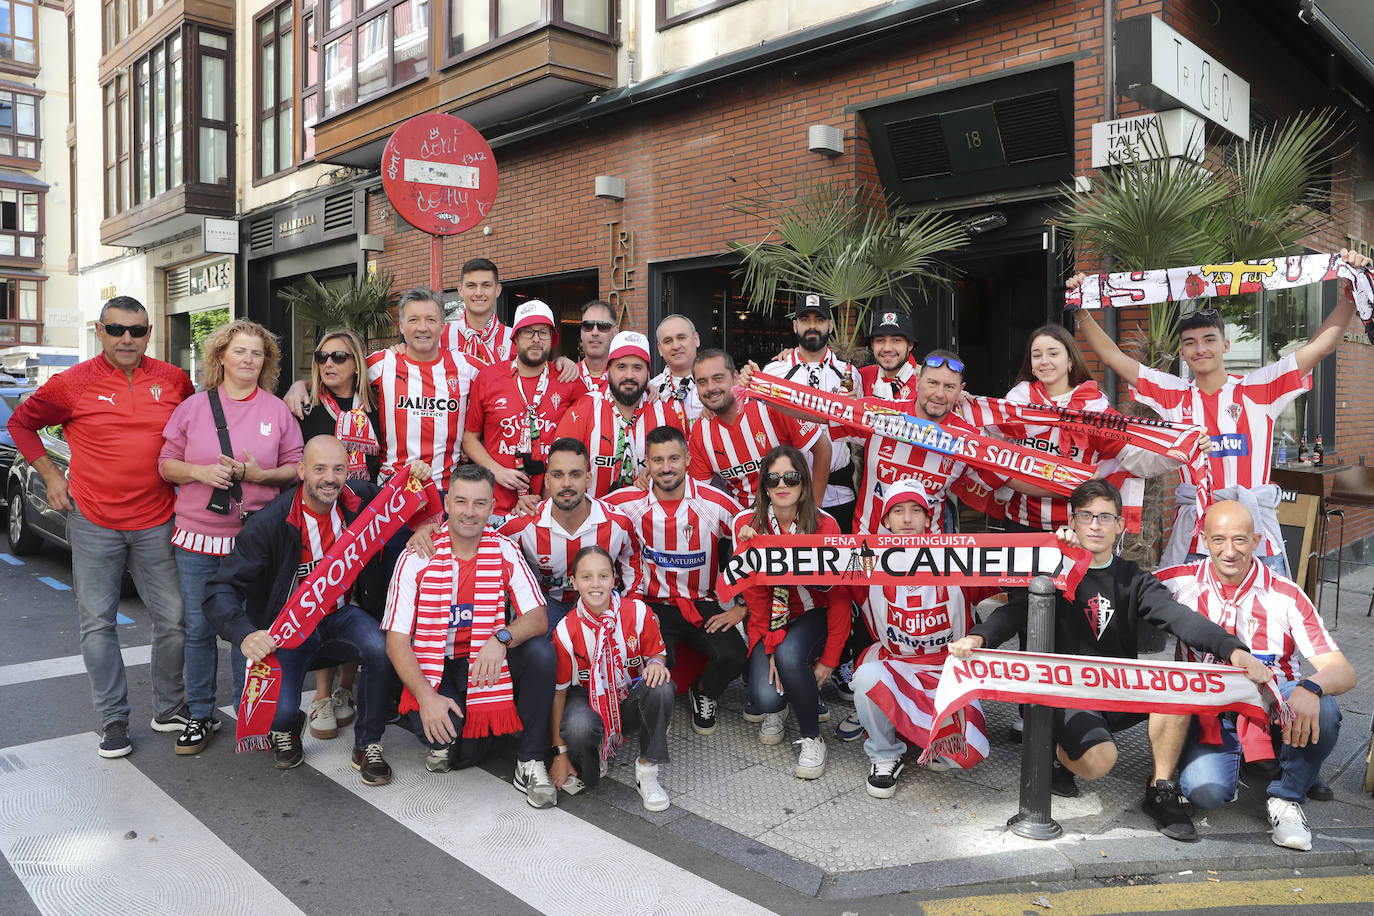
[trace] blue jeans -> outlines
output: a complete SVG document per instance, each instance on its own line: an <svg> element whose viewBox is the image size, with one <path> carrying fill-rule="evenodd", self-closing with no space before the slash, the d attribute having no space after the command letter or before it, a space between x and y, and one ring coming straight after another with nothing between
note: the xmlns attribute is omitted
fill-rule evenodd
<svg viewBox="0 0 1374 916"><path fill-rule="evenodd" d="M548 626L545 638L552 641L555 628L558 624L571 610L575 606L576 600L575 594L571 602L559 600L548 594L545 594Z"/></svg>
<svg viewBox="0 0 1374 916"><path fill-rule="evenodd" d="M1242 756L1233 718L1222 719L1222 745L1199 745L1199 727L1196 717L1192 722L1180 760L1180 787L1184 795L1200 810L1214 810L1230 802L1236 793ZM1319 774L1320 767L1336 745L1342 716L1335 697L1322 696L1319 718L1319 740L1301 749L1278 743L1277 760L1279 774L1268 786L1267 792L1270 796L1302 803ZM1285 698L1290 694L1295 684L1288 684L1281 688Z"/></svg>
<svg viewBox="0 0 1374 916"><path fill-rule="evenodd" d="M879 661L870 661L856 667L851 678L856 713L867 734L864 744L864 749L871 762L884 762L900 760L909 747L899 736L894 725L879 705L868 697L868 692L878 684L883 670L883 663Z"/></svg>
<svg viewBox="0 0 1374 916"><path fill-rule="evenodd" d="M213 715L218 668L218 635L203 613L204 588L206 583L218 570L220 557L196 553L174 545L173 549L180 582L180 589L185 615L185 667L186 697L191 717L199 719L209 718Z"/></svg>
<svg viewBox="0 0 1374 916"><path fill-rule="evenodd" d="M74 591L77 604L81 652L91 682L93 701L103 727L114 721L128 722L131 713L125 671L116 624L124 568L127 563L150 618L152 631L150 669L154 711L159 717L173 714L185 702L183 608L171 543L172 521L147 529L127 531L102 527L87 519L77 507L68 514L67 535L71 549Z"/></svg>
<svg viewBox="0 0 1374 916"><path fill-rule="evenodd" d="M379 741L385 728L389 707L390 662L386 653L385 637L376 620L359 607L347 605L323 618L314 631L299 647L278 650L276 655L281 667L281 684L276 713L271 727L273 731L300 732L303 716L300 706L304 678L312 662L319 657L359 662L362 666L355 684L357 715L354 731L354 744L357 749Z"/></svg>
<svg viewBox="0 0 1374 916"><path fill-rule="evenodd" d="M780 695L775 685L769 682L769 658L762 639L754 646L749 658L749 691L752 710L764 714L781 712L789 703L796 715L801 735L810 738L819 737L818 705L819 690L812 667L822 652L828 632L826 608L820 607L808 611L788 624L782 641L775 650L773 657L783 691Z"/></svg>

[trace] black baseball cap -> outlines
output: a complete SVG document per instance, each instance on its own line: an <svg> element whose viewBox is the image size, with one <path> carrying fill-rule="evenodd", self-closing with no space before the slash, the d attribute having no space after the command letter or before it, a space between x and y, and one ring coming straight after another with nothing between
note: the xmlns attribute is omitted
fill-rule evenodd
<svg viewBox="0 0 1374 916"><path fill-rule="evenodd" d="M794 319L807 312L816 312L825 320L833 320L830 304L824 297L817 293L805 293L797 295L794 315Z"/></svg>
<svg viewBox="0 0 1374 916"><path fill-rule="evenodd" d="M916 338L911 317L907 312L894 308L874 310L869 331L869 338L879 335L894 335L903 336L914 345Z"/></svg>

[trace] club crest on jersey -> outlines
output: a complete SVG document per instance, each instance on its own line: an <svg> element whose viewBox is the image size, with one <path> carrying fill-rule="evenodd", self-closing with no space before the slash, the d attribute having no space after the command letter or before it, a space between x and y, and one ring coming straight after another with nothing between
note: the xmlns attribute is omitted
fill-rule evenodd
<svg viewBox="0 0 1374 916"><path fill-rule="evenodd" d="M447 384L450 392L456 391L458 386L458 379L454 378L447 379Z"/></svg>
<svg viewBox="0 0 1374 916"><path fill-rule="evenodd" d="M148 391L155 401L160 403L160 398L163 390L160 384L154 383L149 386Z"/></svg>
<svg viewBox="0 0 1374 916"><path fill-rule="evenodd" d="M561 400L561 395L557 393L553 393L551 396L551 404L554 410L558 410Z"/></svg>
<svg viewBox="0 0 1374 916"><path fill-rule="evenodd" d="M759 431L754 434L754 437L758 445L761 450L766 449L766 443L767 439L766 435L763 431Z"/></svg>
<svg viewBox="0 0 1374 916"><path fill-rule="evenodd" d="M693 531L693 526L689 524L685 524L682 528L682 531L685 537L689 539L692 537Z"/></svg>
<svg viewBox="0 0 1374 916"><path fill-rule="evenodd" d="M625 638L627 653L632 654L637 653L638 647L638 640L636 635L632 634L627 634Z"/></svg>
<svg viewBox="0 0 1374 916"><path fill-rule="evenodd" d="M1233 421L1237 421L1240 419L1242 412L1242 407L1237 404L1231 404L1226 409L1226 413Z"/></svg>

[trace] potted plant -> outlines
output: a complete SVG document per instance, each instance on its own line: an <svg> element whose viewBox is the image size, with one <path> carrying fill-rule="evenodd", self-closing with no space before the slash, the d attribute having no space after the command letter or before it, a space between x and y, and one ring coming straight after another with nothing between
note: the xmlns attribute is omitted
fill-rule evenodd
<svg viewBox="0 0 1374 916"><path fill-rule="evenodd" d="M326 286L310 275L306 276L303 285L284 288L277 294L294 312L297 317L315 326L316 335L332 328L349 328L360 334L366 343L395 336L395 326L393 318L392 276L383 270L373 276L338 287Z"/></svg>

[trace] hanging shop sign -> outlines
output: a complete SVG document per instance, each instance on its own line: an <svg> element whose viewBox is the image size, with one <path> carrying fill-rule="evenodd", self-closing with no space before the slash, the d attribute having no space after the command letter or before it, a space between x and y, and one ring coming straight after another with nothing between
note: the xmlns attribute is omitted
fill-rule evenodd
<svg viewBox="0 0 1374 916"><path fill-rule="evenodd" d="M1248 141L1250 134L1250 84L1166 24L1157 16L1141 15L1123 19L1116 26L1117 83L1122 93L1153 109L1167 109L1182 106Z"/></svg>

